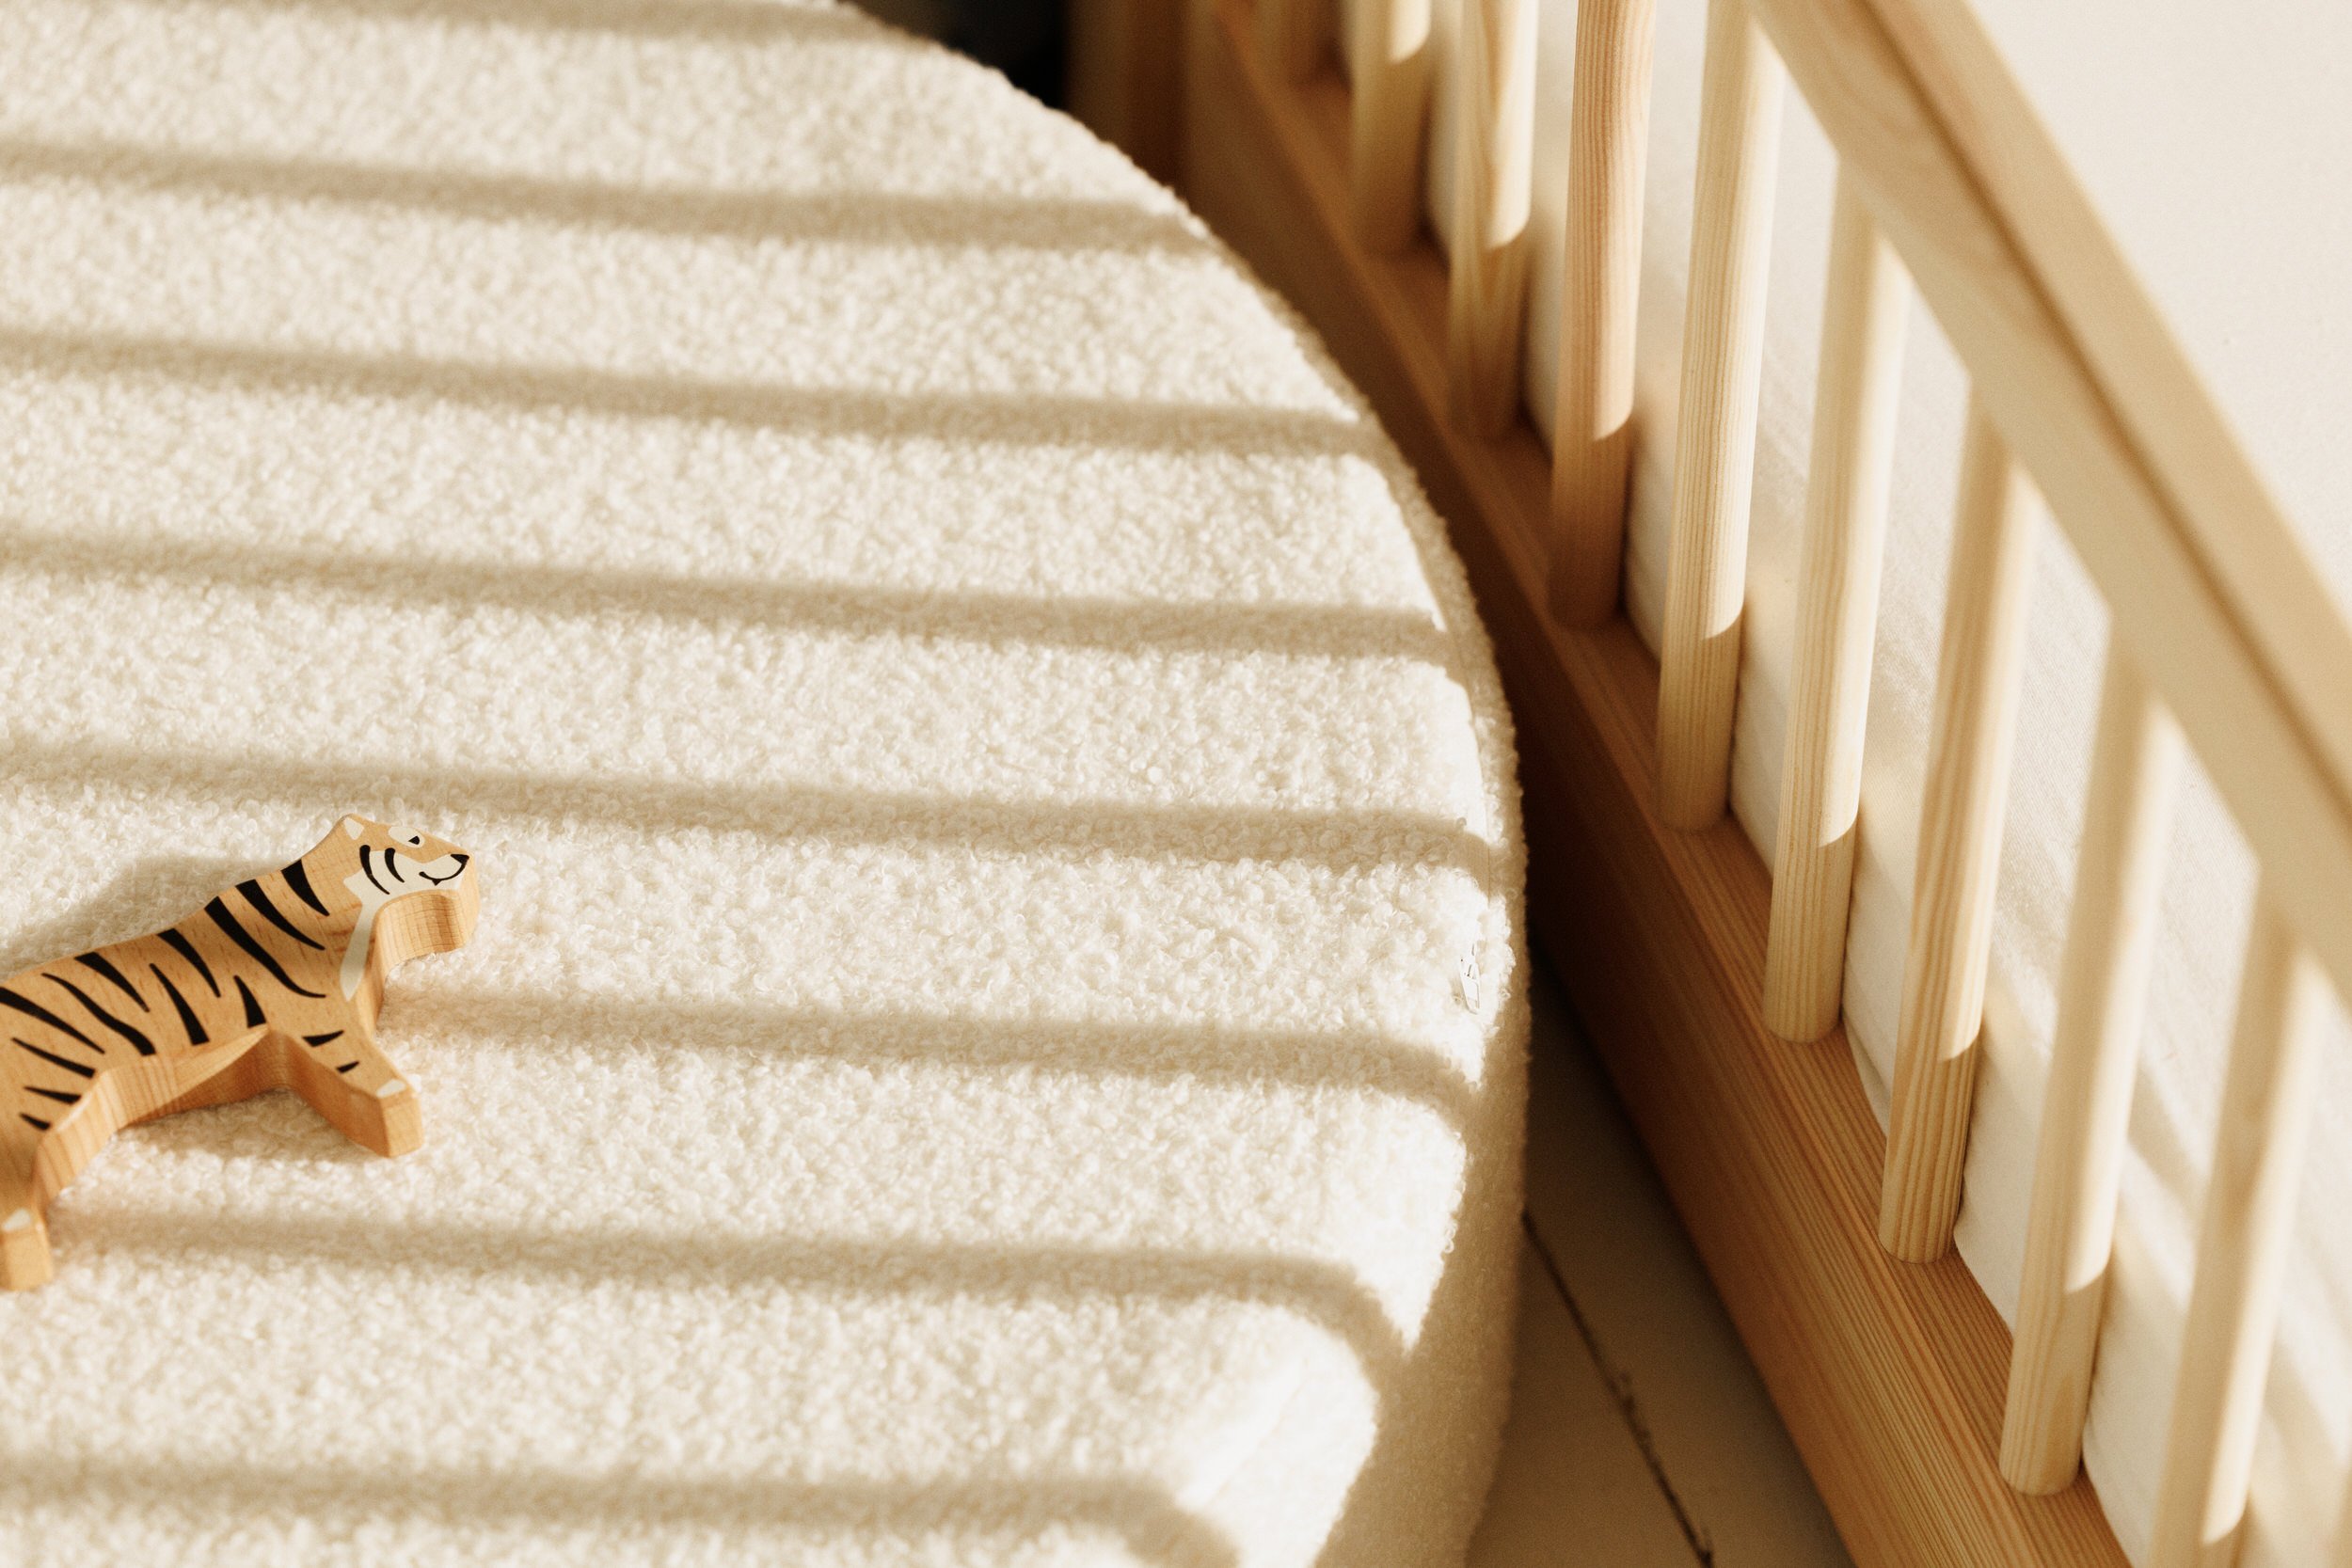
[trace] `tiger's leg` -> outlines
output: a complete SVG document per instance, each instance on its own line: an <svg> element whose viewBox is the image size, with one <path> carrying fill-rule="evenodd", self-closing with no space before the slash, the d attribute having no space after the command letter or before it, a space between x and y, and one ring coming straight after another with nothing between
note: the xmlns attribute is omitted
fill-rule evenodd
<svg viewBox="0 0 2352 1568"><path fill-rule="evenodd" d="M0 1132L0 1291L28 1291L48 1283L53 1274L48 1230L35 1189L34 1175L38 1139Z"/></svg>
<svg viewBox="0 0 2352 1568"><path fill-rule="evenodd" d="M342 1031L286 1042L288 1085L348 1137L377 1153L394 1157L413 1151L421 1144L421 1110L417 1094L377 1048L371 1033L354 1021Z"/></svg>
<svg viewBox="0 0 2352 1568"><path fill-rule="evenodd" d="M173 1061L172 1097L133 1117L132 1124L176 1115L184 1111L236 1102L285 1085L272 1036L260 1031L184 1053Z"/></svg>
<svg viewBox="0 0 2352 1568"><path fill-rule="evenodd" d="M21 1109L0 1123L0 1290L27 1291L47 1283L52 1275L51 1243L46 1212L51 1202L111 1139L122 1121L121 1085L127 1070L101 1070L78 1093L37 1091L40 1098L17 1103L37 1105L40 1115Z"/></svg>

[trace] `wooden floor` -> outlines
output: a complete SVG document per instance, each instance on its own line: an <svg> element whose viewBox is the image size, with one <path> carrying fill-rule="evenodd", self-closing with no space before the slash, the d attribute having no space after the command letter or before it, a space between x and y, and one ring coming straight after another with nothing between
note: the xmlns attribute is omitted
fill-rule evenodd
<svg viewBox="0 0 2352 1568"><path fill-rule="evenodd" d="M1522 1255L1519 1368L1501 1472L1470 1568L1847 1568L1834 1529L1602 1073L1539 958L1536 979L1526 1252Z"/></svg>

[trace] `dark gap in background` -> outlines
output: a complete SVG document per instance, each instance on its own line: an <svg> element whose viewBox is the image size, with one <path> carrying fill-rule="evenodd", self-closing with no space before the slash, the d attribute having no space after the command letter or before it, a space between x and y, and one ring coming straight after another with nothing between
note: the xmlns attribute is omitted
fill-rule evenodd
<svg viewBox="0 0 2352 1568"><path fill-rule="evenodd" d="M1000 71L1017 87L1053 107L1064 106L1064 0L855 0L861 8L898 25L936 40Z"/></svg>

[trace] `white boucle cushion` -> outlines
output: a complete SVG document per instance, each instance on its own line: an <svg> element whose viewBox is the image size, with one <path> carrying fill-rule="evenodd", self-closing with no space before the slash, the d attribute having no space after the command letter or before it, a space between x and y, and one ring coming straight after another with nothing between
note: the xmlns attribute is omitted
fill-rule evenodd
<svg viewBox="0 0 2352 1568"><path fill-rule="evenodd" d="M394 977L382 1043L423 1095L427 1147L396 1163L367 1156L284 1095L128 1132L56 1206L56 1282L0 1303L0 1564L1455 1563L1491 1465L1505 1385L1522 1107L1521 853L1506 713L1460 571L1411 475L1323 354L1165 192L993 75L837 8L725 0L8 0L0 20L0 578L4 972L167 922L355 810L446 833L481 857L485 910L473 945Z"/></svg>

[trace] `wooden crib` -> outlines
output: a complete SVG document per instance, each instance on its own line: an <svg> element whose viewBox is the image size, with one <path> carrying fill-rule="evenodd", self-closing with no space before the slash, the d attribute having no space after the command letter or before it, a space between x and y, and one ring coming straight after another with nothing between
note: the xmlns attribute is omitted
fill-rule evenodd
<svg viewBox="0 0 2352 1568"><path fill-rule="evenodd" d="M2122 1557L2078 1465L2150 958L2157 872L2184 738L2217 785L2261 867L2167 1448L2153 1560L2163 1568L2233 1561L2249 1488L2328 984L2352 994L2352 631L1963 0L1711 0L1661 657L1654 660L1618 610L1653 0L1583 0L1577 29L1558 415L1549 451L1518 412L1534 93L1534 0L1464 0L1454 68L1468 131L1455 169L1455 267L1418 226L1431 0L1368 0L1342 75L1327 0L1196 0L1184 24L1184 114L1175 113L1173 4L1113 0L1079 7L1076 105L1166 176L1310 318L1375 404L1455 531L1496 641L1519 730L1538 927L1857 1561L2119 1563ZM2112 615L2014 1338L1949 1248L1968 1132L2038 487ZM1891 1133L1882 1136L1838 1030L1902 319L1915 284L1973 381L1905 965ZM1775 136L1784 81L1793 80L1839 154L1774 875L1724 814L1740 647Z"/></svg>

